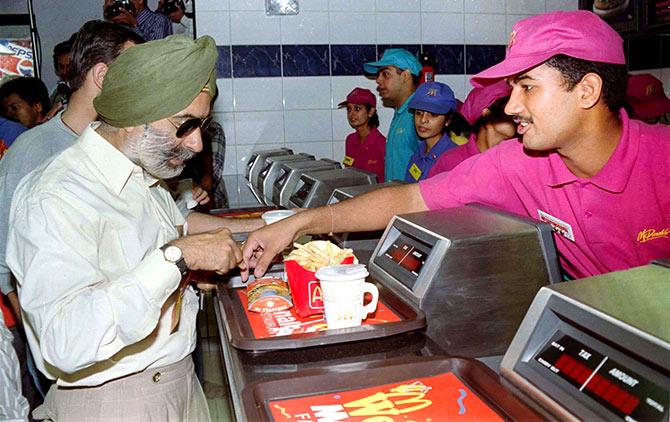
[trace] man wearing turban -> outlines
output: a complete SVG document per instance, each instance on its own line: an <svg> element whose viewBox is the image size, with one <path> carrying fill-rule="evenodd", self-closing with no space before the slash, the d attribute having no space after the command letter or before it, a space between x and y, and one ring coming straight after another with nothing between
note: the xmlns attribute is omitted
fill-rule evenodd
<svg viewBox="0 0 670 422"><path fill-rule="evenodd" d="M189 270L206 270L224 273L241 264L241 252L228 229L220 228L219 220L203 215L186 223L160 180L178 175L189 158L202 149L201 132L209 120L210 98L215 92L216 47L211 36L193 40L183 36L174 36L128 48L108 69L100 95L93 102L101 120L87 127L74 145L24 178L14 196L10 217L7 262L16 277L30 346L39 369L56 383L48 393L44 405L34 411L34 417L56 420L210 420L203 392L195 376L190 355L195 345L198 301L194 290L180 283Z"/></svg>

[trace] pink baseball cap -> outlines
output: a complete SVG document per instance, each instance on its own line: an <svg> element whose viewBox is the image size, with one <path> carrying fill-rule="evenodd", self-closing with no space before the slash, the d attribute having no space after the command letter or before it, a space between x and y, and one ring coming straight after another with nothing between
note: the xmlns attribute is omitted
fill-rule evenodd
<svg viewBox="0 0 670 422"><path fill-rule="evenodd" d="M652 119L660 116L666 113L670 112L670 100L666 95L664 91L662 82L652 75L648 74L630 75L627 82L626 101L631 107L635 116L644 119Z"/></svg>
<svg viewBox="0 0 670 422"><path fill-rule="evenodd" d="M511 92L511 87L507 84L505 80L498 80L496 83L482 87L477 87L471 90L461 108L459 111L462 116L472 125L482 116L482 111L486 108L490 107L495 101L501 98L509 96Z"/></svg>
<svg viewBox="0 0 670 422"><path fill-rule="evenodd" d="M559 11L537 15L517 22L511 32L505 59L499 63L473 76L470 80L474 87L487 85L499 79L518 74L543 63L552 57L561 54L583 60L615 64L625 64L625 58L622 39L614 29L594 13L584 10Z"/></svg>
<svg viewBox="0 0 670 422"><path fill-rule="evenodd" d="M376 97L370 90L358 87L356 87L347 95L346 100L338 104L338 108L346 107L347 104L370 104L374 109L376 106Z"/></svg>

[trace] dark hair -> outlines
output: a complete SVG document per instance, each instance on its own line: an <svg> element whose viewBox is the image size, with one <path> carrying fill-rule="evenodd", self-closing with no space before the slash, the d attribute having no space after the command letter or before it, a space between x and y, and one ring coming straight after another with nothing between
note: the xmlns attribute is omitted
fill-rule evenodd
<svg viewBox="0 0 670 422"><path fill-rule="evenodd" d="M462 136L468 137L472 130L472 128L468 121L458 112L452 112L451 119L447 129L457 135Z"/></svg>
<svg viewBox="0 0 670 422"><path fill-rule="evenodd" d="M371 117L370 117L367 124L370 129L377 128L380 124L378 115L376 109L374 113ZM366 109L368 112L372 109L372 105L370 104L364 104Z"/></svg>
<svg viewBox="0 0 670 422"><path fill-rule="evenodd" d="M579 59L564 55L555 55L545 63L549 66L561 72L568 91L572 90L582 79L587 73L596 73L601 79L603 84L601 93L603 101L610 111L616 115L625 102L625 96L627 80L627 73L625 65L588 61Z"/></svg>
<svg viewBox="0 0 670 422"><path fill-rule="evenodd" d="M95 65L99 63L111 64L122 51L125 43L130 41L140 45L145 40L136 33L122 25L98 20L94 20L84 24L78 32L71 51L70 77L70 85L73 92L83 85L87 72Z"/></svg>
<svg viewBox="0 0 670 422"><path fill-rule="evenodd" d="M15 94L31 105L38 104L38 103L42 105L41 115L44 116L50 109L50 104L49 95L46 86L42 80L34 77L19 77L6 81L0 88L0 102L9 96Z"/></svg>
<svg viewBox="0 0 670 422"><path fill-rule="evenodd" d="M58 57L65 54L70 54L74 40L76 36L75 32L69 39L58 44L54 46L53 53L53 60L54 66L56 66Z"/></svg>
<svg viewBox="0 0 670 422"><path fill-rule="evenodd" d="M505 96L494 101L491 105L487 107L490 113L486 116L481 116L477 119L473 125L473 132L477 133L481 127L488 123L503 122L513 118L505 113L504 109L510 97L509 96Z"/></svg>

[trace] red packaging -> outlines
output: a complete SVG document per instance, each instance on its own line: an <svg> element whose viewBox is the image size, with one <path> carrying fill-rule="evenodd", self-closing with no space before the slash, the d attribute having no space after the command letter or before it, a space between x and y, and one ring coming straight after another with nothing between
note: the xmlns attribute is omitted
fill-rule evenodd
<svg viewBox="0 0 670 422"><path fill-rule="evenodd" d="M300 317L305 317L316 314L320 314L324 312L324 308L321 288L319 282L315 276L315 272L307 270L301 266L294 260L289 260L285 262L285 268L293 302L293 306ZM354 255L343 259L341 264L353 264L355 259Z"/></svg>

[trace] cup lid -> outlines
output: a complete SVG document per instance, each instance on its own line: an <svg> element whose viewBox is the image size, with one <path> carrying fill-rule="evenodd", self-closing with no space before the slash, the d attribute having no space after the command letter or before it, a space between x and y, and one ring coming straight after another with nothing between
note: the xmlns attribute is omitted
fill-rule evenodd
<svg viewBox="0 0 670 422"><path fill-rule="evenodd" d="M272 210L262 213L261 218L267 223L265 224L270 224L291 216L295 214L295 211L291 210Z"/></svg>
<svg viewBox="0 0 670 422"><path fill-rule="evenodd" d="M341 265L329 266L323 267L316 272L316 277L320 280L330 281L349 280L363 279L369 275L368 271L366 269L364 264L343 264Z"/></svg>

